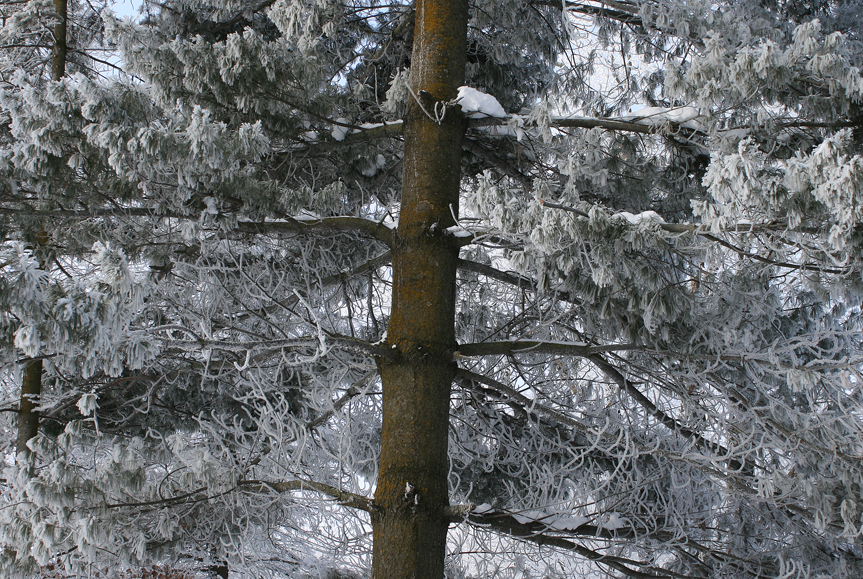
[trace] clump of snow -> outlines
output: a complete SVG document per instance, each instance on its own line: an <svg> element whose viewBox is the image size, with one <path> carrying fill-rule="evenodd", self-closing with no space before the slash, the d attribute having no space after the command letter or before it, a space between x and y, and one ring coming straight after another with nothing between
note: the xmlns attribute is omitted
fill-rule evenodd
<svg viewBox="0 0 863 579"><path fill-rule="evenodd" d="M484 118L488 117L501 118L506 118L507 114L495 97L467 86L461 86L458 90L458 95L455 101L470 118Z"/></svg>
<svg viewBox="0 0 863 579"><path fill-rule="evenodd" d="M304 210L299 214L292 217L293 220L301 222L320 221L321 217L314 213Z"/></svg>
<svg viewBox="0 0 863 579"><path fill-rule="evenodd" d="M400 119L395 121L386 121L382 123L362 123L358 128L350 129L352 128L340 124L333 127L331 134L336 141L343 141L348 134L356 134L361 132L386 126L393 126L402 124L403 120ZM336 119L337 124L338 123L348 124L348 120L341 117Z"/></svg>
<svg viewBox="0 0 863 579"><path fill-rule="evenodd" d="M730 129L717 132L721 137L729 139L743 139L751 134L751 128L738 128L736 129Z"/></svg>
<svg viewBox="0 0 863 579"><path fill-rule="evenodd" d="M383 154L378 154L374 160L367 168L362 171L362 174L367 177L372 177L377 174L378 170L386 165L386 159Z"/></svg>
<svg viewBox="0 0 863 579"><path fill-rule="evenodd" d="M350 130L350 128L339 124L334 126L331 134L336 141L343 141L345 137ZM336 119L336 123L348 123L347 119L340 117Z"/></svg>
<svg viewBox="0 0 863 579"><path fill-rule="evenodd" d="M475 507L471 512L479 515L494 511L494 509L491 505L487 503L483 503Z"/></svg>
<svg viewBox="0 0 863 579"><path fill-rule="evenodd" d="M659 126L668 123L672 123L694 129L701 129L700 125L694 120L701 115L695 107L679 107L670 108L662 107L643 107L636 110L631 110L629 114L619 118L619 120L654 126Z"/></svg>
<svg viewBox="0 0 863 579"><path fill-rule="evenodd" d="M625 527L628 523L628 520L622 517L618 513L614 512L609 515L607 519L600 527L601 528L612 531Z"/></svg>
<svg viewBox="0 0 863 579"><path fill-rule="evenodd" d="M518 523L523 524L538 522L543 522L551 516L550 514L542 511L534 510L520 513L512 514L512 516Z"/></svg>
<svg viewBox="0 0 863 579"><path fill-rule="evenodd" d="M623 219L633 225L637 225L644 221L654 221L660 224L664 224L665 220L654 211L646 211L636 215L629 212L621 212L614 214L611 218L612 220L619 219Z"/></svg>
<svg viewBox="0 0 863 579"><path fill-rule="evenodd" d="M563 517L554 519L548 523L549 528L553 530L564 531L574 531L589 521L588 517L576 516L574 517Z"/></svg>
<svg viewBox="0 0 863 579"><path fill-rule="evenodd" d="M474 233L460 226L459 225L449 227L446 231L453 236L462 238L467 237L474 235Z"/></svg>
<svg viewBox="0 0 863 579"><path fill-rule="evenodd" d="M360 129L355 129L350 133L358 133L364 130L368 130L386 126L392 126L402 124L403 120L400 119L395 121L386 121L382 123L364 123L359 125Z"/></svg>

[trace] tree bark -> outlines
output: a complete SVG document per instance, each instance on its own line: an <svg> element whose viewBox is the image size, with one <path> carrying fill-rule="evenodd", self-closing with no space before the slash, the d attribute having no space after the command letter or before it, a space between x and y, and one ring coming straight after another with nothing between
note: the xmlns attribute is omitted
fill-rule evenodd
<svg viewBox="0 0 863 579"><path fill-rule="evenodd" d="M30 452L26 444L38 434L39 418L38 404L41 393L43 363L40 358L27 363L23 371L18 420L18 433L16 443L16 455ZM67 0L53 0L58 19L54 29L54 44L52 50L52 80L58 81L62 79L65 73L67 54L67 32L68 4ZM39 243L43 245L43 237L46 242L49 236L42 231L37 236ZM46 269L46 263L41 263L42 268ZM30 460L30 469L34 467Z"/></svg>
<svg viewBox="0 0 863 579"><path fill-rule="evenodd" d="M67 0L54 0L55 9L59 20L54 28L54 43L52 51L52 80L58 81L62 79L65 74L68 47L67 44L67 29L68 7Z"/></svg>
<svg viewBox="0 0 863 579"><path fill-rule="evenodd" d="M372 520L374 534L373 577L377 579L442 579L446 549L448 493L448 431L450 388L456 369L453 357L456 345L454 331L455 297L458 246L444 231L455 222L458 210L461 152L466 122L458 107L448 109L439 123L429 117L454 98L464 78L468 8L466 0L417 0L410 84L414 95L408 105L404 125L405 146L401 206L398 229L392 252L393 294L387 346L398 354L395 360L379 358L378 364L383 384L383 420L381 461Z"/></svg>
<svg viewBox="0 0 863 579"><path fill-rule="evenodd" d="M27 363L23 372L18 421L18 432L16 450L17 455L29 452L27 442L37 435L39 421L38 398L41 393L42 359L36 359Z"/></svg>

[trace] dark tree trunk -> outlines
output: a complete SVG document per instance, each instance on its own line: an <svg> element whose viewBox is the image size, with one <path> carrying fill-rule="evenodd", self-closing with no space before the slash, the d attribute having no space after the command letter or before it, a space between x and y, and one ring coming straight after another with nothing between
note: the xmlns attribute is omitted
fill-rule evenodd
<svg viewBox="0 0 863 579"><path fill-rule="evenodd" d="M42 377L43 363L40 358L27 363L23 372L18 421L18 434L16 444L16 455L28 452L27 443L38 434L39 420L38 405L42 387ZM54 43L52 51L52 80L58 81L62 79L65 73L67 54L67 30L68 8L67 0L53 0L58 19L54 29ZM47 242L48 235L42 232L38 235L39 243ZM45 268L46 264L42 262L41 267Z"/></svg>
<svg viewBox="0 0 863 579"><path fill-rule="evenodd" d="M388 346L394 346L399 356L397 361L378 361L383 385L383 423L380 471L375 498L379 511L372 516L374 535L373 577L377 579L442 579L448 522L444 511L448 504L447 459L450 388L456 368L453 358L455 347L454 323L457 247L443 232L453 224L458 208L461 150L466 123L458 108L448 110L441 123L433 121L426 112L434 114L436 104L452 100L464 78L468 5L466 0L418 0L410 85L422 105L412 98L409 102L404 125L405 144L402 197L397 240L392 253L393 281L392 312L388 332Z"/></svg>
<svg viewBox="0 0 863 579"><path fill-rule="evenodd" d="M27 362L23 372L18 422L18 434L16 448L17 455L28 451L27 442L37 435L39 422L38 399L41 392L42 360L38 359Z"/></svg>
<svg viewBox="0 0 863 579"><path fill-rule="evenodd" d="M65 71L67 56L67 20L68 12L67 0L54 0L54 4L57 15L59 19L54 29L54 43L52 53L52 80L59 81L65 75Z"/></svg>

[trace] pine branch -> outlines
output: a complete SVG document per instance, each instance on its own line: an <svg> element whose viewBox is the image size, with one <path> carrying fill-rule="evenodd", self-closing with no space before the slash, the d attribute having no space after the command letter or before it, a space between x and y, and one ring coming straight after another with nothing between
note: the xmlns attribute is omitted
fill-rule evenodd
<svg viewBox="0 0 863 579"><path fill-rule="evenodd" d="M395 231L383 224L360 217L346 216L338 216L302 221L289 217L282 221L266 221L262 222L240 221L234 231L261 234L283 232L310 233L323 230L340 231L352 231L364 233L390 246L394 243ZM148 217L154 219L198 219L198 215L186 215L182 213L157 211L144 207L125 207L79 210L56 209L48 210L34 210L28 207L8 207L0 207L0 214L24 214L34 217L67 217L75 219L84 219L98 217Z"/></svg>
<svg viewBox="0 0 863 579"><path fill-rule="evenodd" d="M514 389L494 379L459 367L455 379L466 382L477 382L501 393L511 400L519 404L521 411L529 414L542 415L599 440L604 439L611 443L615 442L614 438L607 433L598 431L583 424L579 421L540 403L521 394Z"/></svg>
<svg viewBox="0 0 863 579"><path fill-rule="evenodd" d="M310 349L317 349L321 347L321 343L318 337L297 338L269 340L260 340L245 342L231 342L201 338L189 340L161 339L165 348L174 348L181 351L195 351L205 349L239 353L247 353L257 351ZM335 345L347 350L359 351L375 357L387 359L394 359L397 355L390 350L353 337L328 334L325 339L328 345Z"/></svg>
<svg viewBox="0 0 863 579"><path fill-rule="evenodd" d="M242 480L238 482L238 486L257 490L261 492L272 491L279 493L295 491L305 491L312 490L328 496L334 499L341 505L359 509L370 513L375 512L377 508L373 500L363 496L336 488L327 484L297 479L290 481L272 482L257 480Z"/></svg>
<svg viewBox="0 0 863 579"><path fill-rule="evenodd" d="M660 409L633 385L619 370L609 363L599 354L585 356L591 362L611 380L630 396L652 416L673 432L677 432L691 440L700 448L709 450L720 458L726 457L725 460L734 460L727 458L731 454L729 450L721 445L705 439L698 433L680 424L672 417Z"/></svg>
<svg viewBox="0 0 863 579"><path fill-rule="evenodd" d="M527 524L518 523L510 514L496 514L491 516L477 515L470 515L468 520L473 526L486 529L490 528L501 533L542 546L548 546L573 551L590 560L607 566L633 579L696 579L696 577L677 573L642 562L615 556L603 554L563 537L544 534L541 523ZM626 536L626 534L616 533L591 525L584 525L578 529L577 534L594 538L612 539Z"/></svg>
<svg viewBox="0 0 863 579"><path fill-rule="evenodd" d="M634 344L612 344L601 346L590 345L585 343L526 340L517 340L513 341L491 342L464 344L458 345L458 350L455 354L456 358L463 357L495 356L519 354L555 354L567 356L588 357L597 353L635 350L640 348Z"/></svg>
<svg viewBox="0 0 863 579"><path fill-rule="evenodd" d="M306 233L323 230L338 231L352 231L364 233L390 246L395 243L395 230L383 224L360 217L338 216L302 221L292 218L288 218L283 221L253 222L246 221L238 223L237 230L242 232L257 233L286 232L302 232Z"/></svg>
<svg viewBox="0 0 863 579"><path fill-rule="evenodd" d="M520 289L526 289L534 292L538 291L538 285L536 281L523 275L512 272L505 272L488 265L462 259L458 259L458 265L459 269L476 273L495 280L515 286ZM580 301L573 297L569 292L556 290L549 290L553 295L562 300L573 303L580 303Z"/></svg>

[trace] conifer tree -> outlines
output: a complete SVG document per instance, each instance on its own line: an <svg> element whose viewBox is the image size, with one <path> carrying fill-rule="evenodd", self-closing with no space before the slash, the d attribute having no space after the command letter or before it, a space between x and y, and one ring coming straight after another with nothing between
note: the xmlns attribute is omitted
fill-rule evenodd
<svg viewBox="0 0 863 579"><path fill-rule="evenodd" d="M507 573L551 577L591 571L631 577L858 577L861 573L860 275L861 97L859 22L850 3L698 2L502 2L419 0L415 3L173 0L146 6L139 22L102 18L122 62L122 75L82 67L53 83L9 73L1 99L5 113L2 274L4 384L10 401L19 398L18 352L43 359L42 432L28 443L35 450L32 473L10 465L5 476L1 570L16 577L46 563L73 573L122 569L157 561L222 576L492 577ZM48 55L10 40L7 57L31 64ZM31 237L51 222L50 269ZM16 19L35 18L46 4L32 3Z"/></svg>

